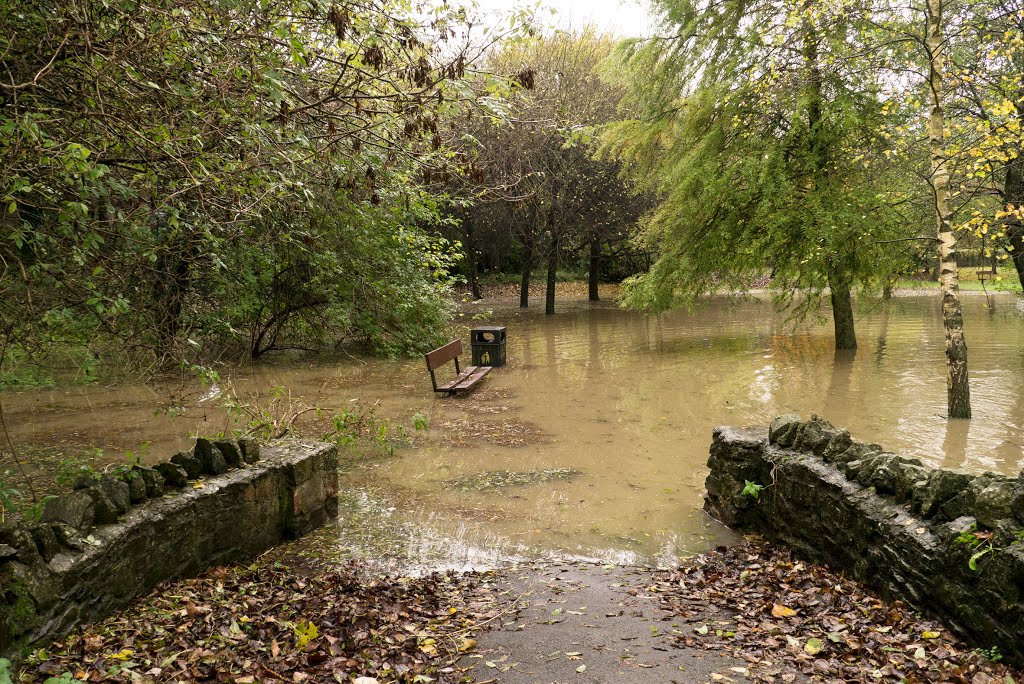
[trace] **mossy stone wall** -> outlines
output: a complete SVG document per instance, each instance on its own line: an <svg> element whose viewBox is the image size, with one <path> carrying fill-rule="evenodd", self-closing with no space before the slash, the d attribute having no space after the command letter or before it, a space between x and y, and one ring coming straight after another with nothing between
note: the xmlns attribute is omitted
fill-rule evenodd
<svg viewBox="0 0 1024 684"><path fill-rule="evenodd" d="M840 569L889 598L900 599L943 620L952 630L979 648L998 647L1009 663L1024 665L1024 476L1014 479L993 473L971 474L925 467L919 460L887 452L878 445L855 442L848 432L816 418L806 422L793 415L777 418L768 430L715 429L710 453L705 510L732 528L759 532L771 541L787 545L804 558Z"/></svg>
<svg viewBox="0 0 1024 684"><path fill-rule="evenodd" d="M50 509L55 519L30 526L8 525L0 528L0 656L18 658L28 647L41 646L66 633L76 625L101 619L167 580L195 575L214 565L249 559L284 540L306 533L337 516L337 449L333 445L293 443L264 447L259 461L244 462L239 458L234 468L187 482L179 489L168 486L165 492L129 507L110 524L92 523L80 530L56 518L69 514L69 507L58 502Z"/></svg>

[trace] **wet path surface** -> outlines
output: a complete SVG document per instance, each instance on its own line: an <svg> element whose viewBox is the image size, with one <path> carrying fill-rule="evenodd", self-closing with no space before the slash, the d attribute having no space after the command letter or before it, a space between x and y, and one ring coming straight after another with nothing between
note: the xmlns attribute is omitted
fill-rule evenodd
<svg viewBox="0 0 1024 684"><path fill-rule="evenodd" d="M511 608L478 636L477 652L464 660L476 682L496 681L505 684L547 684L575 682L614 684L726 681L747 681L745 664L722 654L683 646L675 638L681 626L659 607L657 597L643 589L644 579L650 580L649 572L575 563L544 566L526 565L504 570L495 585Z"/></svg>

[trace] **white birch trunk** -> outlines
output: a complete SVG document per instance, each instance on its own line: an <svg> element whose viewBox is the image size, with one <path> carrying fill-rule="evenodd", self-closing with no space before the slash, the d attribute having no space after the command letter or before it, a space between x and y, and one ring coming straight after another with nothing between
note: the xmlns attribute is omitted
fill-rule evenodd
<svg viewBox="0 0 1024 684"><path fill-rule="evenodd" d="M942 102L944 81L944 45L942 15L942 0L927 0L927 44L929 56L929 72L928 85L931 104L929 119L929 135L932 181L934 190L940 263L940 281L947 367L947 397L949 418L971 418L971 413L966 344L963 329L963 318L959 292L955 237L951 223L950 181L947 166Z"/></svg>

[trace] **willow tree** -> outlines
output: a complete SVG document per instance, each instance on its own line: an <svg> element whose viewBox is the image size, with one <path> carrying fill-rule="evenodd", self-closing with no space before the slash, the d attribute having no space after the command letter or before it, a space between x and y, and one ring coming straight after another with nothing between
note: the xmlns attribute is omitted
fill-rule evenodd
<svg viewBox="0 0 1024 684"><path fill-rule="evenodd" d="M628 43L622 53L621 76L630 86L629 106L641 115L607 128L606 150L627 162L637 186L663 198L646 225L644 240L661 253L650 272L629 282L624 300L631 306L659 309L691 301L704 294L725 289L743 290L770 271L780 304L805 314L816 308L826 288L830 292L837 350L856 347L852 293L856 285L875 286L901 267L901 255L884 247L907 230L894 208L908 184L891 167L877 163L885 149L877 134L881 124L880 84L868 61L879 54L866 49L870 34L857 7L843 2L812 3L805 0L657 0L662 36Z"/></svg>

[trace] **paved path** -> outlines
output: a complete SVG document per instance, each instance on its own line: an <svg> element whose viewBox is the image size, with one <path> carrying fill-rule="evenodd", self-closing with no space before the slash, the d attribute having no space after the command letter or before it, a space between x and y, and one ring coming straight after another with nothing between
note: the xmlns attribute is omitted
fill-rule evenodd
<svg viewBox="0 0 1024 684"><path fill-rule="evenodd" d="M744 664L723 655L678 645L673 631L693 628L680 623L674 625L671 616L659 608L657 596L643 591L644 571L577 564L521 567L503 571L495 585L511 608L479 635L475 656L465 659L463 665L473 665L471 673L477 683L514 684L622 684L714 682L744 682L749 680L739 672Z"/></svg>

